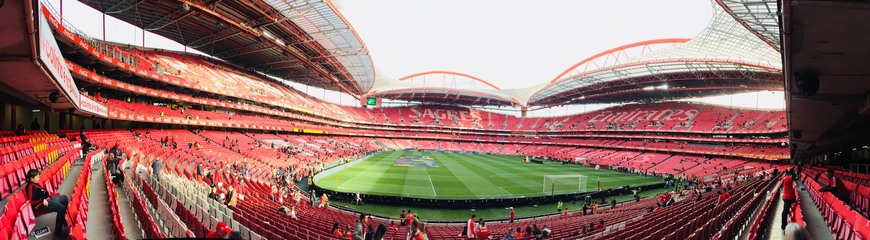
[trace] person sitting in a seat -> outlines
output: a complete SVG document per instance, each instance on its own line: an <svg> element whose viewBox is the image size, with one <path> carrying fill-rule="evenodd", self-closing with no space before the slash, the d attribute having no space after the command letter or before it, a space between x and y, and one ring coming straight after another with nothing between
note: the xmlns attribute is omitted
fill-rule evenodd
<svg viewBox="0 0 870 240"><path fill-rule="evenodd" d="M67 210L67 206L69 202L69 198L63 195L51 196L47 190L39 183L39 171L35 169L32 169L27 172L26 176L28 181L24 191L35 213L44 212L57 212L54 235L58 237L63 237L68 236L68 233L67 224L65 216Z"/></svg>

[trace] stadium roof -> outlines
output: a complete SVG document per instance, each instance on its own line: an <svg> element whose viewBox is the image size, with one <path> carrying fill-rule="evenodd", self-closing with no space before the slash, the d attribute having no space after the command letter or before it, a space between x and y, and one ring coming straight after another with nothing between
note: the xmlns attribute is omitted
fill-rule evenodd
<svg viewBox="0 0 870 240"><path fill-rule="evenodd" d="M781 50L781 43L779 29L780 21L778 15L778 0L716 0L716 3L720 6L741 24L764 41L769 45L779 51Z"/></svg>
<svg viewBox="0 0 870 240"><path fill-rule="evenodd" d="M83 2L102 12L215 57L281 78L320 88L345 92L355 96L372 96L411 101L448 103L466 105L501 105L542 107L583 103L605 103L671 99L764 90L781 90L783 86L776 34L771 34L770 5L768 0L741 1L727 0L713 0L713 16L706 29L692 39L657 39L620 46L584 59L546 83L519 89L504 89L467 74L442 71L428 72L395 79L378 75L367 49L353 29L330 1L286 0L268 0L261 2L210 0L152 1L98 0ZM407 78L438 77L464 78L481 86L438 85L424 84Z"/></svg>
<svg viewBox="0 0 870 240"><path fill-rule="evenodd" d="M284 79L326 89L346 92L356 96L369 91L374 83L374 69L365 46L350 26L328 1L293 1L271 0L265 2L210 0L151 1L98 0L82 2L90 7L150 32L157 34L218 58Z"/></svg>
<svg viewBox="0 0 870 240"><path fill-rule="evenodd" d="M376 96L413 101L442 100L453 96L466 98L460 102L468 102L473 105L484 105L488 103L506 103L508 99L513 99L513 105L542 107L580 103L604 103L670 99L765 90L783 90L781 56L775 47L759 38L758 33L749 30L719 5L713 3L713 17L705 29L693 39L656 39L619 46L584 59L545 84L521 89L502 90L498 88L482 90L456 87L435 88L412 85L379 84L369 93Z"/></svg>
<svg viewBox="0 0 870 240"><path fill-rule="evenodd" d="M498 106L519 106L523 104L511 95L503 92L501 88L487 81L468 74L448 71L430 71L410 75L397 79L392 79L384 77L378 79L378 84L366 96L380 97L382 98L431 103L465 105Z"/></svg>

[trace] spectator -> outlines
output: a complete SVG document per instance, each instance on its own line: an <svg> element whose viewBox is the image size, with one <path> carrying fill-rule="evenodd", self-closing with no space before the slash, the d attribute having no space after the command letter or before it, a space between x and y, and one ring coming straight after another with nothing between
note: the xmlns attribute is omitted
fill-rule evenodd
<svg viewBox="0 0 870 240"><path fill-rule="evenodd" d="M784 234L783 239L786 240L812 240L812 238L809 233L802 225L795 223L789 223L784 230Z"/></svg>
<svg viewBox="0 0 870 240"><path fill-rule="evenodd" d="M40 125L38 123L38 119L36 118L34 118L31 124L30 128L32 129L29 129L35 131L40 129Z"/></svg>
<svg viewBox="0 0 870 240"><path fill-rule="evenodd" d="M159 158L155 158L153 162L151 163L152 173L153 177L158 181L160 181L161 171L163 167L163 163L162 162Z"/></svg>
<svg viewBox="0 0 870 240"><path fill-rule="evenodd" d="M387 231L387 227L383 224L379 224L374 234L372 239L375 240L382 240L385 238Z"/></svg>
<svg viewBox="0 0 870 240"><path fill-rule="evenodd" d="M203 171L202 167L202 163L198 163L196 166L196 175L198 179L196 180L201 180L202 175Z"/></svg>
<svg viewBox="0 0 870 240"><path fill-rule="evenodd" d="M532 232L535 239L540 239L541 235L541 231L536 224L533 224L533 228Z"/></svg>
<svg viewBox="0 0 870 240"><path fill-rule="evenodd" d="M291 192L291 194L295 203L294 205L300 205L301 199L301 192L299 190L295 189Z"/></svg>
<svg viewBox="0 0 870 240"><path fill-rule="evenodd" d="M428 240L428 238L425 234L425 225L415 218L412 224L414 226L414 230L412 239L415 240Z"/></svg>
<svg viewBox="0 0 870 240"><path fill-rule="evenodd" d="M318 205L318 208L328 207L328 197L326 193L325 193L321 195L320 201Z"/></svg>
<svg viewBox="0 0 870 240"><path fill-rule="evenodd" d="M34 212L55 212L57 213L54 231L54 236L61 237L67 236L68 230L64 230L64 227L67 227L65 216L69 202L69 198L64 195L51 196L51 195L39 182L40 180L39 171L35 169L31 169L26 173L27 183L24 189L25 195L30 202L30 204Z"/></svg>
<svg viewBox="0 0 870 240"><path fill-rule="evenodd" d="M472 214L470 219L468 220L466 225L467 227L467 229L465 235L467 239L475 239L475 230L476 232L475 223L475 219L476 215L474 214Z"/></svg>
<svg viewBox="0 0 870 240"><path fill-rule="evenodd" d="M716 205L718 206L724 203L730 195L727 191L720 190L718 200Z"/></svg>
<svg viewBox="0 0 870 240"><path fill-rule="evenodd" d="M615 208L617 204L617 201L615 197L613 197L611 201L611 208Z"/></svg>
<svg viewBox="0 0 870 240"><path fill-rule="evenodd" d="M229 234L228 239L235 240L243 240L243 239L240 232L238 231L233 231Z"/></svg>
<svg viewBox="0 0 870 240"><path fill-rule="evenodd" d="M374 236L375 230L374 225L369 225L368 224L367 229L365 236L365 240L372 240Z"/></svg>
<svg viewBox="0 0 870 240"><path fill-rule="evenodd" d="M514 208L512 207L510 207L510 214L509 223L512 223L514 221L515 215Z"/></svg>
<svg viewBox="0 0 870 240"><path fill-rule="evenodd" d="M406 211L403 209L400 215L400 225L405 226L407 225L406 218Z"/></svg>
<svg viewBox="0 0 870 240"><path fill-rule="evenodd" d="M208 195L208 198L212 199L216 201L220 201L217 192L218 191L216 186L212 186L211 191Z"/></svg>
<svg viewBox="0 0 870 240"><path fill-rule="evenodd" d="M543 224L543 229L541 230L542 234L542 237L540 238L545 238L550 236L552 235L552 231L548 228L546 224L544 226Z"/></svg>
<svg viewBox="0 0 870 240"><path fill-rule="evenodd" d="M408 209L408 214L407 212L406 220L407 224L411 224L412 223L414 218L414 214L413 214L411 209Z"/></svg>
<svg viewBox="0 0 870 240"><path fill-rule="evenodd" d="M827 180L827 185L820 183L821 187L818 192L830 192L836 197L842 201L847 205L849 205L849 200L850 192L845 186L839 177L835 176L835 173L833 169L827 169L824 173L824 175L828 181ZM815 178L818 183L819 178L818 174Z"/></svg>
<svg viewBox="0 0 870 240"><path fill-rule="evenodd" d="M359 216L359 220L355 221L355 226L353 230L353 240L364 240L366 231L366 228L368 217L366 214L361 213Z"/></svg>
<svg viewBox="0 0 870 240"><path fill-rule="evenodd" d="M232 233L232 229L229 228L226 223L222 222L218 222L215 228L214 232L209 231L209 233L207 233L205 238L214 239L224 239L227 237Z"/></svg>
<svg viewBox="0 0 870 240"><path fill-rule="evenodd" d="M486 222L482 219L480 219L480 223L479 224L480 226L478 230L477 239L489 239L490 234L488 229L486 226Z"/></svg>
<svg viewBox="0 0 870 240"><path fill-rule="evenodd" d="M520 227L517 227L515 233L514 231L513 239L518 239L516 240L522 239L523 235Z"/></svg>
<svg viewBox="0 0 870 240"><path fill-rule="evenodd" d="M338 238L342 238L343 236L342 232L341 231L339 226L339 222L335 221L337 222L334 222L333 226L330 232L330 233Z"/></svg>
<svg viewBox="0 0 870 240"><path fill-rule="evenodd" d="M785 172L785 176L782 180L783 190L782 194L783 206L782 218L781 225L781 229L785 230L789 220L788 216L791 209L792 204L796 201L796 197L793 178L793 173L789 168Z"/></svg>
<svg viewBox="0 0 870 240"><path fill-rule="evenodd" d="M15 131L15 135L18 136L24 136L26 133L26 131L23 125L21 124L19 124L16 129Z"/></svg>
<svg viewBox="0 0 870 240"><path fill-rule="evenodd" d="M588 204L584 203L583 207L582 208L582 212L583 216L587 215L587 213L590 208Z"/></svg>

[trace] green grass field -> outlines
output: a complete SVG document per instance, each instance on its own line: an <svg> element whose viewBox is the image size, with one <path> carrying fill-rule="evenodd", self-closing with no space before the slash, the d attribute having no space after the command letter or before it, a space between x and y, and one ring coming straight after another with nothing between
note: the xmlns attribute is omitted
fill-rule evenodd
<svg viewBox="0 0 870 240"><path fill-rule="evenodd" d="M471 199L525 197L550 195L551 191L550 187L544 187L544 175L586 175L586 189L579 187L577 178L567 178L556 181L556 193L567 193L597 191L597 180L600 176L602 188L616 187L628 184L635 186L662 182L661 178L647 177L601 170L575 165L522 163L522 157L516 156L486 155L403 151L391 151L381 153L355 165L323 177L315 183L320 187L343 192L359 192L365 194L440 199ZM397 164L397 160L410 158L412 163L408 164ZM405 155L427 156L432 158L413 158Z"/></svg>

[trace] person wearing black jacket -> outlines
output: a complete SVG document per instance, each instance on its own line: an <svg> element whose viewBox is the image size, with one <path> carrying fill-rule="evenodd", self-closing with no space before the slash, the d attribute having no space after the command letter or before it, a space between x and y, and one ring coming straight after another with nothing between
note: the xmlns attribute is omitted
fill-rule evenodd
<svg viewBox="0 0 870 240"><path fill-rule="evenodd" d="M32 169L26 173L27 181L24 191L35 213L36 212L57 212L54 235L58 237L67 236L68 231L63 228L68 226L65 217L69 201L68 197L63 195L55 196L51 196L47 190L39 183L40 178L38 170Z"/></svg>

